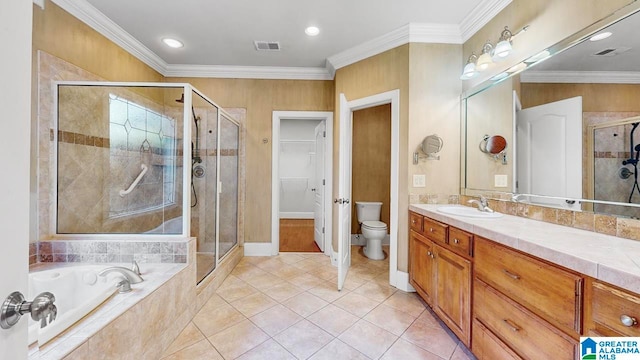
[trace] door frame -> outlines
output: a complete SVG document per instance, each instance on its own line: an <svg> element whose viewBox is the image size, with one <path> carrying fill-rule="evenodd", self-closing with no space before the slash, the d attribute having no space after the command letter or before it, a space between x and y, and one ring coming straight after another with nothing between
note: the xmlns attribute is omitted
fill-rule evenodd
<svg viewBox="0 0 640 360"><path fill-rule="evenodd" d="M400 151L399 144L400 110L400 90L396 89L386 92L377 94L347 102L348 112L349 116L353 116L353 112L364 109L387 104L391 104L391 158L390 181L391 185L390 200L390 216L389 233L390 237L389 264L389 284L397 288L398 276L397 255L399 223L399 155ZM349 169L349 174L345 174L351 177L351 169ZM340 136L340 142L344 138ZM353 141L350 137L347 141ZM336 258L340 259L340 253Z"/></svg>
<svg viewBox="0 0 640 360"><path fill-rule="evenodd" d="M271 236L271 250L270 254L261 254L264 256L275 255L279 255L279 222L280 218L279 213L279 199L280 195L279 176L279 156L280 128L281 120L291 119L300 120L316 120L325 121L326 126L325 155L325 180L324 202L325 206L324 221L325 223L324 254L329 256L331 251L332 217L332 196L333 190L332 186L333 170L333 112L313 111L273 111L272 116L272 175L271 179L272 183Z"/></svg>

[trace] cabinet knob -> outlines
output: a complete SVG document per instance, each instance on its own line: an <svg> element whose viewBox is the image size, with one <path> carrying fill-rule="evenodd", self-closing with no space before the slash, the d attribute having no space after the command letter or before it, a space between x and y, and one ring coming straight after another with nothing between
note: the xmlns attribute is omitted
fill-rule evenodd
<svg viewBox="0 0 640 360"><path fill-rule="evenodd" d="M414 226L416 224L416 220L414 219L412 219L411 222Z"/></svg>
<svg viewBox="0 0 640 360"><path fill-rule="evenodd" d="M434 232L434 229L432 228L430 228L430 232Z"/></svg>
<svg viewBox="0 0 640 360"><path fill-rule="evenodd" d="M433 259L434 258L434 254L430 251L427 251L427 255Z"/></svg>
<svg viewBox="0 0 640 360"><path fill-rule="evenodd" d="M460 243L459 239L455 238L454 237L454 242L455 244L459 244Z"/></svg>
<svg viewBox="0 0 640 360"><path fill-rule="evenodd" d="M624 314L620 316L620 320L621 322L624 326L629 327L637 325L637 320L633 317L632 317Z"/></svg>

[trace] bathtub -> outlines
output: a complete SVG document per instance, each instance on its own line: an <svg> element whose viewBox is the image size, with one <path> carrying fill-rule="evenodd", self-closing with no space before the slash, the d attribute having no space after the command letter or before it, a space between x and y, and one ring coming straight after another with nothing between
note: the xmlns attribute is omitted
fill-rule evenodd
<svg viewBox="0 0 640 360"><path fill-rule="evenodd" d="M112 273L105 276L97 276L100 271L110 266L108 263L104 265L89 265L62 267L29 273L29 289L27 298L32 299L39 294L46 291L51 292L55 297L55 304L57 308L57 318L45 327L40 329L40 324L29 317L28 337L30 345L37 341L41 346L49 341L82 318L114 294L117 290L116 283L122 279L122 274Z"/></svg>

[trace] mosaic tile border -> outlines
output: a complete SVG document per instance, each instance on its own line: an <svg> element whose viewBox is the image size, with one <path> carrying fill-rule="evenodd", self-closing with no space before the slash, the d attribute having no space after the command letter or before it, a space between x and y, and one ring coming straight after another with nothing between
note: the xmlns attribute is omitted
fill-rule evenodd
<svg viewBox="0 0 640 360"><path fill-rule="evenodd" d="M188 241L128 241L74 240L57 240L55 241L42 241L30 244L29 264L54 262L113 263L128 263L134 261L141 263L186 263Z"/></svg>

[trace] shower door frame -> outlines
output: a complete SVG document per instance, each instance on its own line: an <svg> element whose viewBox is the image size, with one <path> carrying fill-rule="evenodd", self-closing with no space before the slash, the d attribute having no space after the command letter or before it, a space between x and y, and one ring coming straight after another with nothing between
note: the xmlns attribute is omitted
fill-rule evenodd
<svg viewBox="0 0 640 360"><path fill-rule="evenodd" d="M191 107L193 103L192 92L196 93L212 105L217 108L217 144L220 143L220 121L222 114L238 127L239 135L242 130L241 124L220 106L200 91L188 83L136 82L82 81L53 81L52 85L54 103L52 109L55 120L52 125L53 135L53 145L51 150L54 156L52 160L51 185L55 195L50 207L49 232L54 239L67 240L81 239L86 240L131 240L132 236L141 236L146 240L169 240L190 238L191 212L191 175L192 167L185 164L191 164L192 158L190 140L192 136ZM58 99L58 86L87 86L110 87L140 87L171 88L182 89L184 95L183 114L183 162L182 211L183 221L181 234L147 234L139 233L63 234L57 232L57 224L58 198L57 193L58 171L58 128L59 122ZM223 257L219 257L219 210L220 188L220 152L216 152L216 223L215 240L216 244L215 269L224 258L240 245L240 231L239 227L242 204L240 204L240 176L237 177L238 185L238 199L236 244ZM238 150L238 170L239 174L242 164ZM238 148L243 147L239 138Z"/></svg>

